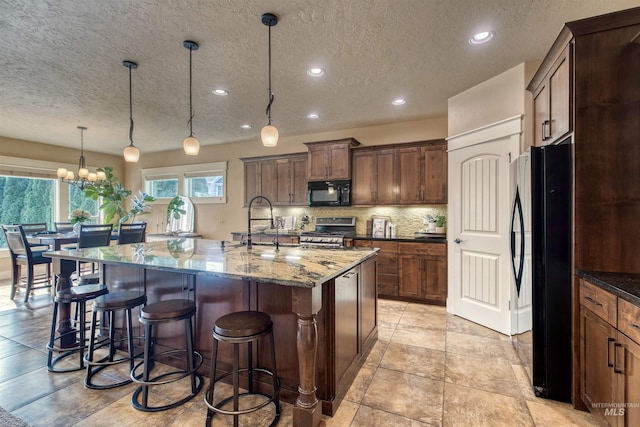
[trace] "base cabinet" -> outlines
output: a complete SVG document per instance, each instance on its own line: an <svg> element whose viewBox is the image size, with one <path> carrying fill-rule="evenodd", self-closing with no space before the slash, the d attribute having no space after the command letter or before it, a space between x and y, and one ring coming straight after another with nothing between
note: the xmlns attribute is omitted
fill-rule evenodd
<svg viewBox="0 0 640 427"><path fill-rule="evenodd" d="M610 426L629 427L640 425L640 344L636 341L640 336L640 308L584 280L580 280L580 341L581 397L591 412L596 414Z"/></svg>
<svg viewBox="0 0 640 427"><path fill-rule="evenodd" d="M441 244L409 243L401 242L399 246L399 296L445 305L447 295L446 246Z"/></svg>

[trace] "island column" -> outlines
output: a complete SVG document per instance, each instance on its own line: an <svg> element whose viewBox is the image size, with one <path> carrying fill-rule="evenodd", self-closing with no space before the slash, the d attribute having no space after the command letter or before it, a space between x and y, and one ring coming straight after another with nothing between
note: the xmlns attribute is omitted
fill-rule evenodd
<svg viewBox="0 0 640 427"><path fill-rule="evenodd" d="M299 394L293 412L293 425L303 427L316 427L322 424L322 409L316 396L316 386L315 382L316 370L316 358L318 342L317 335L317 325L316 316L322 307L322 286L318 286L311 288L296 287L292 288L292 311L297 314L297 350L298 354L300 383L298 388Z"/></svg>

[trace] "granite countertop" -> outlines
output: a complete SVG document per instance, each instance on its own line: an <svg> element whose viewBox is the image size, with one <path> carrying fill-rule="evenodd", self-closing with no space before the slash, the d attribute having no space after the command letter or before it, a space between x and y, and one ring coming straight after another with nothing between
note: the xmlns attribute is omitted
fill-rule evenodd
<svg viewBox="0 0 640 427"><path fill-rule="evenodd" d="M591 271L578 270L576 274L580 277L630 302L635 305L640 306L640 274L622 273Z"/></svg>
<svg viewBox="0 0 640 427"><path fill-rule="evenodd" d="M249 250L243 245L231 245L221 246L221 241L201 239L172 239L145 243L49 252L44 253L48 257L116 265L122 265L193 274L202 274L237 279L275 283L288 286L314 287L335 278L376 254L376 249L363 248L329 249L292 246L282 247L277 253L274 246L255 246Z"/></svg>

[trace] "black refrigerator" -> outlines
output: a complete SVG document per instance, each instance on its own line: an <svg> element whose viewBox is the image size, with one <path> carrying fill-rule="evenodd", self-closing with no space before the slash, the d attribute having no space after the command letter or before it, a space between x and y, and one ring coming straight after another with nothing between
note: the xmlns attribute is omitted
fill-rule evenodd
<svg viewBox="0 0 640 427"><path fill-rule="evenodd" d="M541 147L533 147L531 151L531 176L532 264L532 318L533 370L533 388L537 396L571 403L572 374L571 327L572 323L571 308L571 294L573 275L571 270L572 244L572 146L570 138L560 144Z"/></svg>

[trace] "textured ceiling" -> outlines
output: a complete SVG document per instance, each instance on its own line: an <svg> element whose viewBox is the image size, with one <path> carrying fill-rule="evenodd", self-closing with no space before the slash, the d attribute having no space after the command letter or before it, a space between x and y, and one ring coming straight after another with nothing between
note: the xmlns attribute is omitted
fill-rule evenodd
<svg viewBox="0 0 640 427"><path fill-rule="evenodd" d="M86 126L85 149L118 155L128 143L128 69L121 65L124 59L140 64L132 73L133 87L134 142L143 153L179 148L188 132L188 51L181 43L188 38L201 44L193 54L194 133L204 145L256 139L266 122L268 74L267 29L260 21L261 13L272 12L279 16L279 24L272 28L274 106L271 114L282 135L295 135L446 115L447 99L520 63L542 58L565 22L637 6L638 0L270 0L127 0L0 0L0 136L71 147L79 147L79 125ZM496 31L493 41L475 47L466 42L471 34L484 30ZM327 69L324 77L312 78L305 74L310 65ZM210 90L222 87L230 92L227 97L214 96ZM406 106L394 107L390 102L399 96L407 99ZM305 118L309 112L320 114L316 121ZM247 130L239 127L246 122L253 126Z"/></svg>

